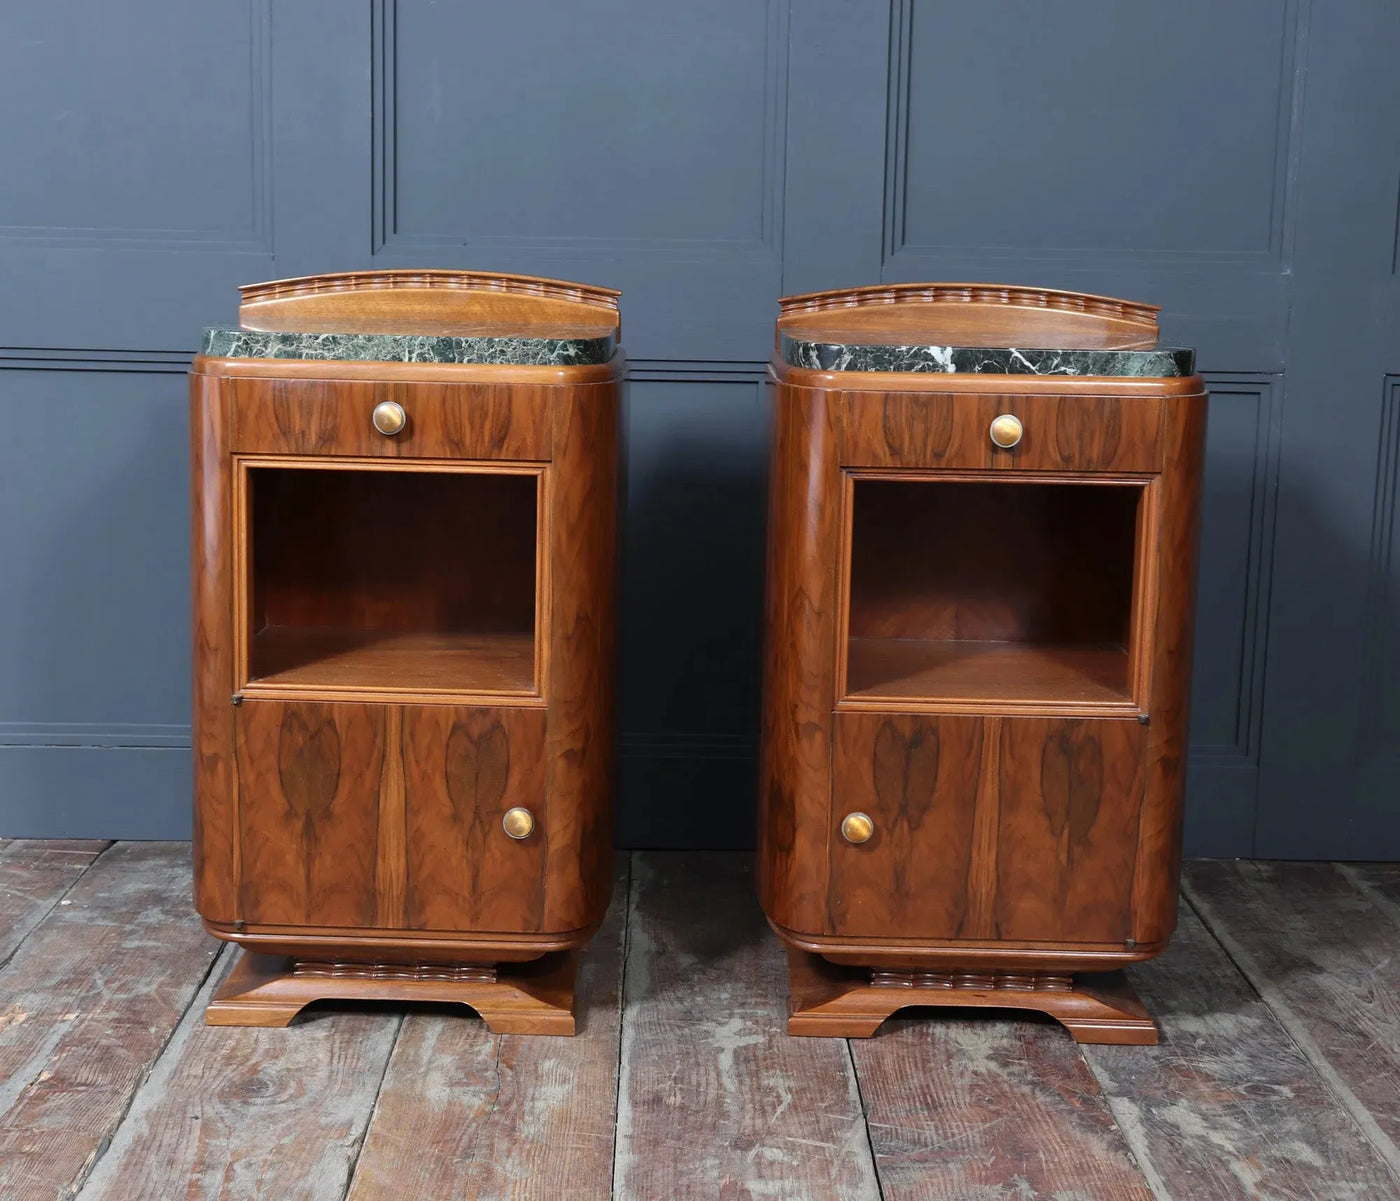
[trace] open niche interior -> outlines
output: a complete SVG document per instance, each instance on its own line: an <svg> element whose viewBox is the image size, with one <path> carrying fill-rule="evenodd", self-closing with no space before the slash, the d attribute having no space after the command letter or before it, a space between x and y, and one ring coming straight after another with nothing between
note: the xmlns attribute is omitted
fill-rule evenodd
<svg viewBox="0 0 1400 1201"><path fill-rule="evenodd" d="M855 478L853 482L846 687L847 700L987 705L1024 703L1058 706L1130 704L1136 547L1143 485Z"/></svg>
<svg viewBox="0 0 1400 1201"><path fill-rule="evenodd" d="M247 470L247 682L270 689L463 693L531 693L536 689L535 658L540 474L418 469L369 469L357 464L354 469L254 466Z"/></svg>

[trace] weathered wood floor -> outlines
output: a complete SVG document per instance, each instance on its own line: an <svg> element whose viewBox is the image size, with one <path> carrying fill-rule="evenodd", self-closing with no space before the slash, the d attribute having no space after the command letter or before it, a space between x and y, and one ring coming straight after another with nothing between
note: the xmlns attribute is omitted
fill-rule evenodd
<svg viewBox="0 0 1400 1201"><path fill-rule="evenodd" d="M847 1199L999 1201L1160 1198L1311 1198L1334 1201L1400 1196L1400 867L1199 862L1188 865L1181 926L1169 955L1131 974L1166 1033L1159 1048L1078 1048L1061 1028L1038 1018L922 1011L864 1042L785 1037L783 956L756 909L747 856L659 853L620 857L613 912L584 961L577 1039L494 1037L464 1009L320 1008L287 1031L205 1028L201 1011L232 957L203 934L190 909L186 845L0 842L0 1199L258 1198L441 1201L457 1198L623 1199Z"/></svg>

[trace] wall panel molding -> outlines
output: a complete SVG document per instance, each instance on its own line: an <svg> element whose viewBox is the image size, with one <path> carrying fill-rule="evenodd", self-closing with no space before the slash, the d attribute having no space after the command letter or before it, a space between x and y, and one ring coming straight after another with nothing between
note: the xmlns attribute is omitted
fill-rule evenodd
<svg viewBox="0 0 1400 1201"><path fill-rule="evenodd" d="M757 238L713 239L702 238L522 236L467 230L451 234L405 234L399 230L398 91L397 31L399 20L399 0L372 0L372 254L414 254L429 250L476 248L498 255L557 256L586 261L615 259L620 255L651 261L745 261L779 265L782 260L787 110L788 32L790 0L765 0L765 108L761 116L764 148L762 175L755 198L761 210L761 233Z"/></svg>
<svg viewBox="0 0 1400 1201"><path fill-rule="evenodd" d="M1234 719L1227 737L1208 741L1194 730L1189 754L1195 767L1258 767L1272 567L1282 413L1281 377L1221 374L1206 376L1212 410L1226 404L1252 406L1254 413L1254 444L1246 491L1240 496L1229 494L1230 502L1248 505L1248 534L1243 561L1243 587L1233 620L1238 622L1238 656L1230 666L1235 685ZM1202 626L1198 615L1197 646L1202 647ZM1202 562L1203 577L1212 565Z"/></svg>
<svg viewBox="0 0 1400 1201"><path fill-rule="evenodd" d="M1385 379L1381 406L1375 493L1373 504L1365 622L1366 644L1369 649L1360 691L1357 755L1359 765L1376 760L1400 758L1400 662L1400 564L1397 560L1397 526L1400 522L1400 375L1388 375Z"/></svg>
<svg viewBox="0 0 1400 1201"><path fill-rule="evenodd" d="M913 28L915 0L892 0L888 76L886 178L883 226L883 260L898 275L918 270L920 261L936 260L1006 262L1011 269L1030 264L1096 270L1145 268L1189 273L1223 267L1273 273L1287 270L1291 261L1304 81L1312 0L1286 0L1278 9L1283 26L1281 59L1278 65L1272 189L1267 199L1269 243L1265 249L1212 250L1095 246L1060 248L1039 244L1025 246L915 243L907 237L911 79L915 70ZM991 145L988 153L1015 154L1015 146Z"/></svg>
<svg viewBox="0 0 1400 1201"><path fill-rule="evenodd" d="M247 50L251 100L249 113L251 152L247 170L251 220L246 228L217 229L39 225L0 224L0 248L12 247L134 250L164 252L242 252L269 254L273 252L273 183L274 143L272 129L272 0L246 0L248 20ZM187 166L194 173L202 168L197 161Z"/></svg>

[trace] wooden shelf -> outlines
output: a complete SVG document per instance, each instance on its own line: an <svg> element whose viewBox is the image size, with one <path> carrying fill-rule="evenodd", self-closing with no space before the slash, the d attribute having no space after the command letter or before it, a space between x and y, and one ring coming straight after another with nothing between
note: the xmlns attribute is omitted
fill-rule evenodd
<svg viewBox="0 0 1400 1201"><path fill-rule="evenodd" d="M1038 643L857 637L849 639L846 701L902 701L978 705L1021 704L1039 706L1132 706L1128 680L1128 655L1119 645L1074 644L1060 645Z"/></svg>
<svg viewBox="0 0 1400 1201"><path fill-rule="evenodd" d="M474 693L531 694L535 692L534 637L529 633L414 633L301 626L268 626L256 633L252 645L250 690L329 691L382 691L396 693Z"/></svg>

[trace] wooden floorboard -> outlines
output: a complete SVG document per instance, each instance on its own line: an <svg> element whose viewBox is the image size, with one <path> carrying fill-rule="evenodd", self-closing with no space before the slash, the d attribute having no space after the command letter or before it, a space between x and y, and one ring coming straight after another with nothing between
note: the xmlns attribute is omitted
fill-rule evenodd
<svg viewBox="0 0 1400 1201"><path fill-rule="evenodd" d="M1186 892L1204 921L1394 1172L1400 1178L1400 1017L1400 922L1336 865L1317 863L1273 863L1238 861L1196 861L1186 867Z"/></svg>
<svg viewBox="0 0 1400 1201"><path fill-rule="evenodd" d="M0 975L0 1180L0 1198L66 1197L119 1127L134 1091L160 1052L210 967L215 950L189 905L189 847L184 844L120 844L105 852L21 945Z"/></svg>
<svg viewBox="0 0 1400 1201"><path fill-rule="evenodd" d="M629 875L627 856L617 856L613 900L604 924L586 950L580 964L576 1008L579 1030L574 1038L491 1034L482 1023L448 1010L410 1013L394 1049L349 1193L350 1201L461 1201L469 1198L484 1201L607 1201L611 1194L621 1013L621 985Z"/></svg>
<svg viewBox="0 0 1400 1201"><path fill-rule="evenodd" d="M7 962L27 936L60 901L102 851L111 844L104 842L66 843L56 844L39 841L0 839L0 966Z"/></svg>
<svg viewBox="0 0 1400 1201"><path fill-rule="evenodd" d="M1056 1023L1006 1010L967 1016L932 1008L912 1010L886 1023L873 1039L851 1041L884 1201L1025 1201L1152 1200L1152 1195L1073 1037Z"/></svg>
<svg viewBox="0 0 1400 1201"><path fill-rule="evenodd" d="M1396 1195L1397 1182L1384 1161L1274 1015L1189 908L1183 905L1180 924L1165 956L1131 970L1133 985L1162 1028L1162 1043L1155 1048L1085 1047L1086 1055L1135 1154L1160 1197L1222 1201L1265 1197L1279 1201L1340 1201L1347 1198L1386 1199Z"/></svg>
<svg viewBox="0 0 1400 1201"><path fill-rule="evenodd" d="M236 953L229 947L215 973L189 1009L164 1056L140 1090L123 1125L79 1196L79 1201L151 1201L172 1196L225 1201L271 1198L281 1201L340 1201L344 1197L385 1069L403 1018L394 1008L314 1008L289 1029L255 1029L205 1026L202 1011Z"/></svg>
<svg viewBox="0 0 1400 1201"><path fill-rule="evenodd" d="M849 1054L843 1040L791 1038L784 1033L786 1010L785 961L778 942L766 926L754 898L751 856L666 852L635 855L630 913L614 1196L620 1201L738 1198L875 1201L878 1191Z"/></svg>

